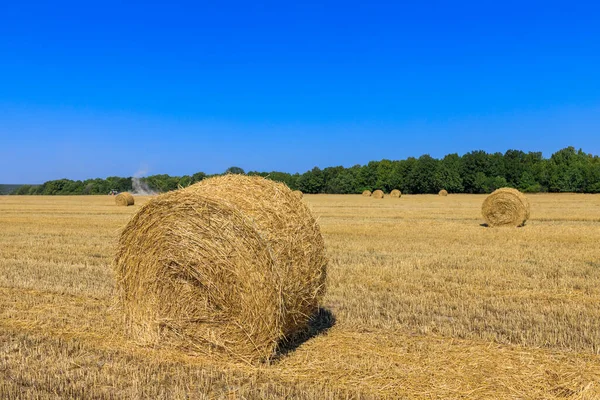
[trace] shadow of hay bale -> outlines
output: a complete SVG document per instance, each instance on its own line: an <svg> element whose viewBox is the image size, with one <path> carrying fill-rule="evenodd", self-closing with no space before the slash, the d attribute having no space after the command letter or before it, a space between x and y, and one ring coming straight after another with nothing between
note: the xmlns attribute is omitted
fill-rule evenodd
<svg viewBox="0 0 600 400"><path fill-rule="evenodd" d="M288 338L280 343L274 360L279 359L299 348L303 344L311 339L326 333L331 328L336 324L336 319L334 315L330 310L321 307L309 320L307 327L303 330L297 333L292 337Z"/></svg>

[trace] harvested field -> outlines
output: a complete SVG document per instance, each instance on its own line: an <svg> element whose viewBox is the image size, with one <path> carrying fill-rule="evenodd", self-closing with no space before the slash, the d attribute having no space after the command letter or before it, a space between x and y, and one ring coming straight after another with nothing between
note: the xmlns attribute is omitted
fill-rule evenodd
<svg viewBox="0 0 600 400"><path fill-rule="evenodd" d="M444 198L437 195L403 195L401 202L375 202L360 195L305 195L303 200L318 216L330 260L323 309L314 323L313 337L286 350L269 365L251 365L222 357L194 356L177 349L151 349L132 343L122 331L122 319L112 310L115 282L111 265L120 232L136 210L149 199L139 195L133 207L115 207L112 196L24 197L0 196L0 398L209 398L324 398L405 398L409 399L486 398L600 399L600 221L600 195L558 194L527 195L533 212L525 227L517 229L487 229L480 210L486 195L454 195Z"/></svg>

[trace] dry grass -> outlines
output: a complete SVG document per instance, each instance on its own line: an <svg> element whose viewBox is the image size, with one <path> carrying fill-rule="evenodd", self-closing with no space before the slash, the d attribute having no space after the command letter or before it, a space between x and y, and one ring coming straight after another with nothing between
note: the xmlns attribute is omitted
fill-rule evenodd
<svg viewBox="0 0 600 400"><path fill-rule="evenodd" d="M528 195L534 213L525 228L493 230L482 227L481 205L486 196L456 194L444 199L436 195L404 196L401 203L372 202L362 196L306 195L305 200L319 216L331 260L324 306L335 315L336 325L300 345L269 365L250 366L240 362L207 356L190 356L180 350L139 348L120 333L121 322L111 311L114 277L110 266L120 230L139 206L116 208L110 196L68 197L0 197L0 398L213 398L381 398L600 399L600 308L600 195ZM148 198L139 197L136 203L143 204Z"/></svg>

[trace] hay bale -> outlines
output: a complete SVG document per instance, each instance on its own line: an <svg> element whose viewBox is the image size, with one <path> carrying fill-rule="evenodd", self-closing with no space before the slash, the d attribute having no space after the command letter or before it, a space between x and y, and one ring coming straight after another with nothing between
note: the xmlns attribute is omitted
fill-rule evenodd
<svg viewBox="0 0 600 400"><path fill-rule="evenodd" d="M372 195L371 191L367 190L366 190L362 192L362 196L369 197Z"/></svg>
<svg viewBox="0 0 600 400"><path fill-rule="evenodd" d="M518 190L511 188L502 188L496 190L485 199L482 206L482 214L488 226L523 226L530 216L530 206L526 197Z"/></svg>
<svg viewBox="0 0 600 400"><path fill-rule="evenodd" d="M439 191L438 195L441 196L448 196L448 192L444 189L443 189Z"/></svg>
<svg viewBox="0 0 600 400"><path fill-rule="evenodd" d="M141 342L155 345L163 343L185 348L193 352L223 352L248 361L270 359L282 341L298 333L307 326L308 320L317 310L325 289L326 265L324 242L317 224L309 209L283 184L261 178L238 175L226 175L208 179L184 189L159 196L142 207L123 231L115 261L119 298L129 333Z"/></svg>
<svg viewBox="0 0 600 400"><path fill-rule="evenodd" d="M115 198L115 201L116 205L121 206L129 206L134 205L134 196L127 192L121 192L123 193L119 193Z"/></svg>
<svg viewBox="0 0 600 400"><path fill-rule="evenodd" d="M298 199L302 199L303 197L303 193L299 190L295 190L292 192Z"/></svg>
<svg viewBox="0 0 600 400"><path fill-rule="evenodd" d="M304 328L310 316L317 312L320 300L324 294L327 260L325 254L324 241L317 223L309 208L296 197L286 185L259 177L250 177L239 175L230 175L203 180L187 189L197 190L223 202L228 202L253 220L258 229L271 245L274 256L284 275L284 292L287 312L284 330L285 336L291 336L300 328ZM235 192L239 192L234 196L231 192Z"/></svg>
<svg viewBox="0 0 600 400"><path fill-rule="evenodd" d="M375 190L374 192L373 190L372 196L373 198L380 199L384 198L384 192L381 190Z"/></svg>
<svg viewBox="0 0 600 400"><path fill-rule="evenodd" d="M400 198L401 196L402 195L400 190L396 189L395 189L390 192L390 197L395 198Z"/></svg>

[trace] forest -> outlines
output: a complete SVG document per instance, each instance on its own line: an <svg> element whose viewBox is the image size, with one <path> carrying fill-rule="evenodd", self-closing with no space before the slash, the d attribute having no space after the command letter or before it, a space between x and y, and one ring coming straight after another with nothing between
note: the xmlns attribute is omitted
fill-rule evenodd
<svg viewBox="0 0 600 400"><path fill-rule="evenodd" d="M303 173L245 171L238 167L230 167L223 173L233 173L262 176L272 180L284 182L292 189L308 193L349 194L378 189L388 192L399 188L403 193L416 194L436 193L443 188L452 193L489 193L500 187L513 187L529 193L552 192L600 193L600 157L569 146L556 152L548 158L544 158L541 152L525 152L518 150L509 150L504 153L489 153L480 150L467 153L461 156L456 153L437 159L426 154L416 158L412 157L402 160L388 160L372 161L365 165L355 165L351 167L335 166L322 169L316 167ZM18 195L65 195L108 194L111 190L132 191L134 177L113 177L79 180L62 179L48 181L40 185L22 185L11 193ZM164 192L187 186L211 176L201 171L191 175L173 176L162 174L139 178L140 182L155 191Z"/></svg>

